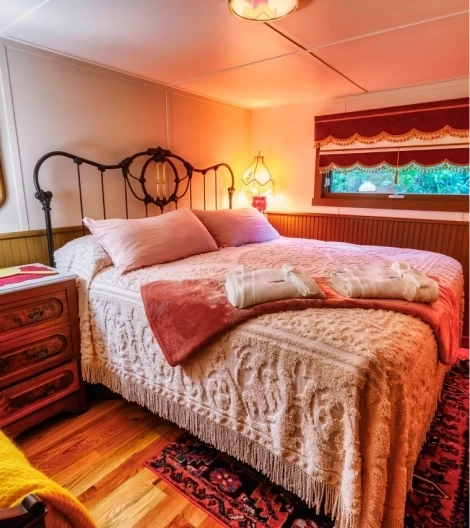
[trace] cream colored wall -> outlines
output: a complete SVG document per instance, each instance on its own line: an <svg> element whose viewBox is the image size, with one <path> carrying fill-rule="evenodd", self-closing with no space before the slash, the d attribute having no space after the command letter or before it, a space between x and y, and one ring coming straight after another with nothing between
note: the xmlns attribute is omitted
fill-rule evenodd
<svg viewBox="0 0 470 528"><path fill-rule="evenodd" d="M225 161L239 174L251 160L251 112L246 110L188 94L127 75L0 39L0 143L7 188L7 201L0 211L0 233L44 228L44 219L40 204L35 198L32 176L35 163L44 154L52 150L64 150L105 164L118 162L128 155L159 145L172 150L199 168ZM77 193L76 167L68 160L55 159L47 161L40 173L42 188L55 190L52 205L53 223L55 227L80 224L80 211ZM85 215L101 217L101 203L99 171L82 165L82 184L85 189ZM107 216L120 216L124 213L122 180L118 173L105 172ZM143 216L143 205L135 201L130 207L131 216ZM226 193L221 192L218 200L226 200Z"/></svg>
<svg viewBox="0 0 470 528"><path fill-rule="evenodd" d="M311 201L314 191L314 169L315 165L314 132L314 115L330 114L456 98L469 96L469 79L455 81L392 91L374 93L317 103L258 110L253 111L253 130L252 143L254 151L261 150L265 157L266 163L275 175L276 181L275 197L269 199L268 211L325 212L332 214L376 215L383 216L417 218L437 218L455 220L468 220L468 213L384 210L311 206Z"/></svg>

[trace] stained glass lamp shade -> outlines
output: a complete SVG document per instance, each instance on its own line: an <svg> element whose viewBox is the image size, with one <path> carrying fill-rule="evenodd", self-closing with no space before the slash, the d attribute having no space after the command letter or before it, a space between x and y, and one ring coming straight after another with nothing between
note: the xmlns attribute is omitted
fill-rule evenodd
<svg viewBox="0 0 470 528"><path fill-rule="evenodd" d="M276 20L284 17L295 11L299 4L299 0L229 0L229 7L232 13L241 18L252 21L267 22Z"/></svg>
<svg viewBox="0 0 470 528"><path fill-rule="evenodd" d="M243 173L242 180L245 186L249 189L253 196L252 206L263 212L267 206L267 196L273 193L274 185L274 179L272 173L266 166L264 162L264 156L261 156L261 151L256 157L255 155L252 165Z"/></svg>

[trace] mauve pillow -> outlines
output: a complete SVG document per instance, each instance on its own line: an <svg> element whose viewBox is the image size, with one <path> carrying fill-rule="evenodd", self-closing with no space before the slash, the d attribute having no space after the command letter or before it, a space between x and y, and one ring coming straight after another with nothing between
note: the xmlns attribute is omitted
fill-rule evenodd
<svg viewBox="0 0 470 528"><path fill-rule="evenodd" d="M279 238L279 233L274 229L261 212L253 208L244 208L240 209L234 209L210 211L198 210L193 210L193 212L205 226L217 243L219 247L228 247L241 246L246 244L263 242Z"/></svg>
<svg viewBox="0 0 470 528"><path fill-rule="evenodd" d="M195 255L219 250L217 245L205 227L189 209L184 208L153 217L140 219L120 219L94 220L86 217L82 220L110 256L115 266L123 273L143 267L173 261Z"/></svg>

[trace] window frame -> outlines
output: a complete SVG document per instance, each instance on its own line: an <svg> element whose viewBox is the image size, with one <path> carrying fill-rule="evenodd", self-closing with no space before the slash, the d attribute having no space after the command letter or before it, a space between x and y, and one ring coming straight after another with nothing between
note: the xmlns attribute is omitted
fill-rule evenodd
<svg viewBox="0 0 470 528"><path fill-rule="evenodd" d="M319 166L320 158L320 147L316 147L314 195L312 199L312 205L317 206L386 209L427 211L462 212L469 212L469 197L461 195L436 195L414 194L405 194L403 198L389 198L389 194L367 193L358 197L356 193L339 193L325 192L324 179L325 175L321 175Z"/></svg>

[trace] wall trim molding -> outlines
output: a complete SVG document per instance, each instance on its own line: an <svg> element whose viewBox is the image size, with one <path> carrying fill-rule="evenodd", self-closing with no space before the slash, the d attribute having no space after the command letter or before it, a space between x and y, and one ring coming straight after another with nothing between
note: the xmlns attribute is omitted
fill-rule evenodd
<svg viewBox="0 0 470 528"><path fill-rule="evenodd" d="M28 214L24 198L24 185L17 129L16 120L10 76L10 66L6 46L3 46L0 40L0 99L1 103L0 114L0 121L4 127L5 136L2 140L1 148L2 150L3 175L7 193L6 197L7 201L15 203L19 222L19 227L26 230L29 226L29 221Z"/></svg>
<svg viewBox="0 0 470 528"><path fill-rule="evenodd" d="M24 231L5 233L0 233L0 268L33 263L41 263L49 265L48 250L46 234L46 229ZM53 235L56 249L61 247L70 241L90 233L85 226L67 226L53 229Z"/></svg>
<svg viewBox="0 0 470 528"><path fill-rule="evenodd" d="M33 230L13 232L4 233L0 233L0 240L13 239L31 237L39 236L47 234L45 229L40 229L38 230ZM66 227L54 228L53 230L54 234L59 233L65 233L83 231L88 229L83 226L68 226Z"/></svg>
<svg viewBox="0 0 470 528"><path fill-rule="evenodd" d="M267 211L266 214L269 218L270 215L285 216L301 216L322 217L337 218L360 219L364 219L385 220L395 222L429 223L444 224L469 225L469 222L462 220L432 219L428 219L408 217L394 217L371 215L358 215L327 213L303 212Z"/></svg>

